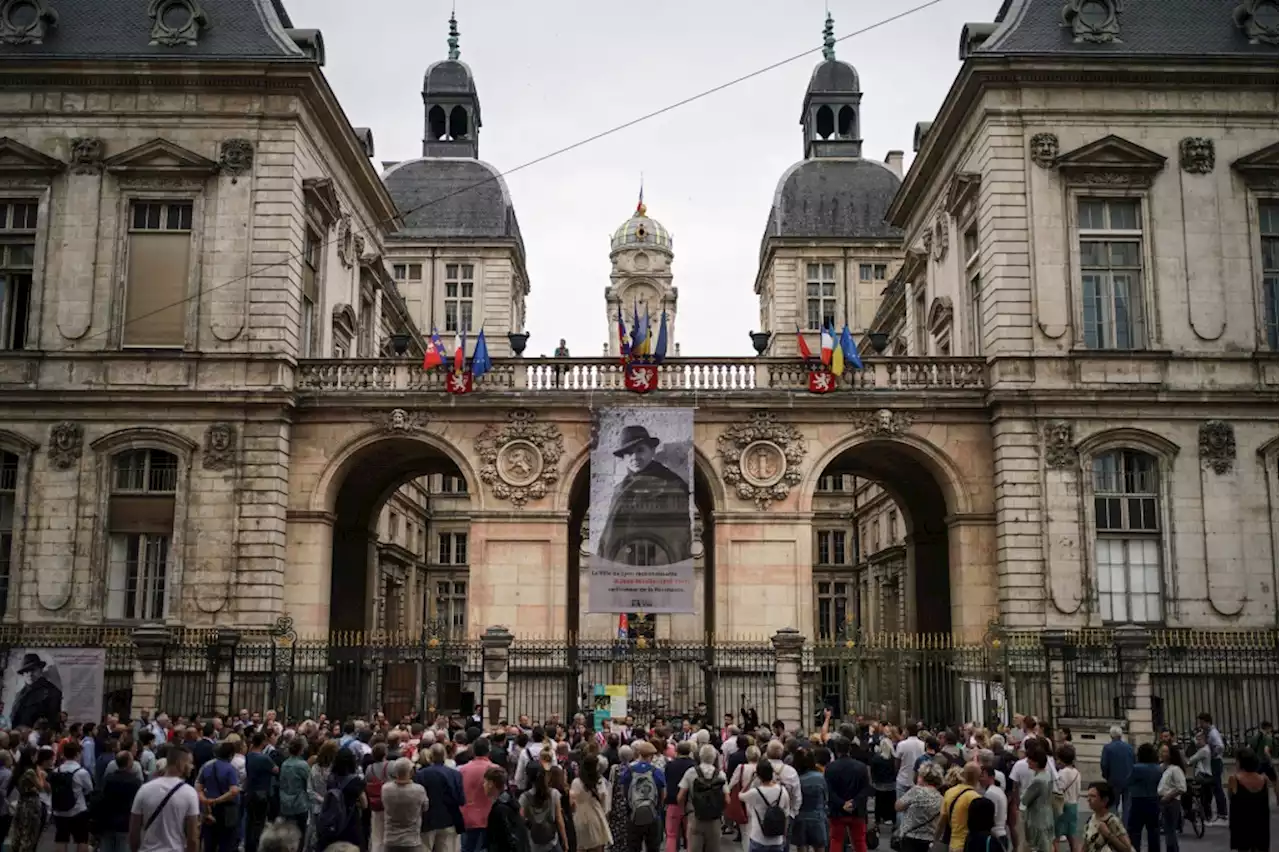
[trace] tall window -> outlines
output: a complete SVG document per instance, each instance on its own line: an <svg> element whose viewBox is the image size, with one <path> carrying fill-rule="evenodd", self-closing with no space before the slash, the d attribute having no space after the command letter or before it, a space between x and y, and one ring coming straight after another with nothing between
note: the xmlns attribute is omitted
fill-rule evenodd
<svg viewBox="0 0 1280 852"><path fill-rule="evenodd" d="M819 639L831 639L841 635L849 621L852 585L846 578L822 576L815 580L817 633Z"/></svg>
<svg viewBox="0 0 1280 852"><path fill-rule="evenodd" d="M441 477L441 493L448 494L467 494L466 482L464 478L460 476L446 474Z"/></svg>
<svg viewBox="0 0 1280 852"><path fill-rule="evenodd" d="M27 336L35 252L35 235L38 213L37 203L33 200L0 200L0 350L16 350L24 348Z"/></svg>
<svg viewBox="0 0 1280 852"><path fill-rule="evenodd" d="M1099 608L1103 621L1111 623L1157 623L1163 620L1161 565L1162 538L1158 490L1158 464L1154 457L1136 450L1113 450L1095 456L1092 465L1096 536L1095 545L1096 577Z"/></svg>
<svg viewBox="0 0 1280 852"><path fill-rule="evenodd" d="M165 617L167 610L167 578L174 525L175 498L177 487L178 459L173 454L157 449L139 449L122 452L114 459L108 517L109 555L107 599L107 618L132 620L157 620Z"/></svg>
<svg viewBox="0 0 1280 852"><path fill-rule="evenodd" d="M467 565L467 532L440 532L438 536L437 565Z"/></svg>
<svg viewBox="0 0 1280 852"><path fill-rule="evenodd" d="M373 357L374 353L373 345L374 337L373 333L374 321L373 298L365 297L360 300L360 314L358 318L358 356L364 358Z"/></svg>
<svg viewBox="0 0 1280 852"><path fill-rule="evenodd" d="M836 317L836 286L835 265L828 263L808 263L806 267L806 289L807 327L811 330L818 330L827 325L834 325Z"/></svg>
<svg viewBox="0 0 1280 852"><path fill-rule="evenodd" d="M822 530L817 532L818 554L818 565L847 565L847 556L846 549L847 533L842 530Z"/></svg>
<svg viewBox="0 0 1280 852"><path fill-rule="evenodd" d="M470 264L446 264L445 277L445 331L472 331L474 288L474 266Z"/></svg>
<svg viewBox="0 0 1280 852"><path fill-rule="evenodd" d="M1139 349L1145 346L1142 280L1142 236L1139 200L1134 199L1100 198L1079 198L1078 209L1084 344L1089 349Z"/></svg>
<svg viewBox="0 0 1280 852"><path fill-rule="evenodd" d="M982 297L978 229L973 225L963 235L963 247L969 294L968 329L974 355L982 355L983 349Z"/></svg>
<svg viewBox="0 0 1280 852"><path fill-rule="evenodd" d="M870 530L870 546L869 553L873 554L879 551L881 543L880 534L880 521L876 519L871 521Z"/></svg>
<svg viewBox="0 0 1280 852"><path fill-rule="evenodd" d="M186 300L193 210L192 201L154 202L135 201L132 205L128 247L128 275L125 299L125 324L122 330L122 341L125 346L152 347L182 347L185 341Z"/></svg>
<svg viewBox="0 0 1280 852"><path fill-rule="evenodd" d="M440 577L433 580L434 592L432 619L439 625L446 628L451 635L460 635L465 632L466 621L467 581L460 577Z"/></svg>
<svg viewBox="0 0 1280 852"><path fill-rule="evenodd" d="M887 528L887 536L890 547L898 542L898 513L896 509L892 509L888 511Z"/></svg>
<svg viewBox="0 0 1280 852"><path fill-rule="evenodd" d="M914 350L913 355L923 356L928 354L928 336L926 295L922 285L920 291L914 296Z"/></svg>
<svg viewBox="0 0 1280 852"><path fill-rule="evenodd" d="M309 227L305 231L303 250L303 290L301 312L299 347L299 357L312 357L315 344L315 322L318 300L319 279L320 275L321 237Z"/></svg>
<svg viewBox="0 0 1280 852"><path fill-rule="evenodd" d="M10 452L0 451L0 614L6 613L8 595L12 573L17 488L18 456Z"/></svg>
<svg viewBox="0 0 1280 852"><path fill-rule="evenodd" d="M388 521L388 538L391 543L398 543L400 531L400 515L394 511L390 511Z"/></svg>
<svg viewBox="0 0 1280 852"><path fill-rule="evenodd" d="M1278 348L1277 331L1277 316L1280 311L1280 293L1278 293L1278 280L1280 280L1280 207L1276 199L1264 199L1259 201L1259 219L1261 239L1263 310L1266 342L1269 349L1274 351Z"/></svg>

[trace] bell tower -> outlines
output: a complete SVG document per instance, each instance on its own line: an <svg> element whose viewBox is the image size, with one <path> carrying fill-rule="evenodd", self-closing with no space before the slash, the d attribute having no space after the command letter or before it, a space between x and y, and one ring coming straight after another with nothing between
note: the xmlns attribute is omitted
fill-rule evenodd
<svg viewBox="0 0 1280 852"><path fill-rule="evenodd" d="M430 65L424 75L423 97L425 121L423 157L457 157L478 158L478 139L481 122L480 105L472 72L466 64L460 61L459 33L455 14L449 18L448 58Z"/></svg>
<svg viewBox="0 0 1280 852"><path fill-rule="evenodd" d="M618 316L621 312L627 331L631 331L637 312L642 323L648 309L651 339L656 342L664 311L667 319L667 356L677 355L676 320L678 293L673 283L672 263L673 259L672 238L666 228L655 219L648 217L642 191L634 214L615 231L611 241L611 267L610 283L605 292L607 340L605 354L619 356Z"/></svg>
<svg viewBox="0 0 1280 852"><path fill-rule="evenodd" d="M853 158L861 157L860 118L860 103L862 95L857 71L849 64L835 59L834 19L828 13L824 27L823 62L815 67L804 98L801 122L803 128L805 160L820 157L834 157Z"/></svg>

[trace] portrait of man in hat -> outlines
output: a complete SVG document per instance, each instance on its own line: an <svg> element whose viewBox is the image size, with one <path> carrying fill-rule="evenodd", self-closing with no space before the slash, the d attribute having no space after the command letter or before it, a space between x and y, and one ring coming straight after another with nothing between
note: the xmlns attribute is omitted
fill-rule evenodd
<svg viewBox="0 0 1280 852"><path fill-rule="evenodd" d="M628 424L619 431L613 455L624 462L626 474L616 485L606 523L599 538L597 555L612 562L635 565L668 565L692 559L692 528L690 506L690 484L679 474L656 459L662 442L642 425Z"/></svg>
<svg viewBox="0 0 1280 852"><path fill-rule="evenodd" d="M10 724L14 727L34 727L39 719L45 719L53 726L58 726L62 707L62 690L46 676L47 662L36 653L26 652L17 671L24 684L15 697L10 714Z"/></svg>

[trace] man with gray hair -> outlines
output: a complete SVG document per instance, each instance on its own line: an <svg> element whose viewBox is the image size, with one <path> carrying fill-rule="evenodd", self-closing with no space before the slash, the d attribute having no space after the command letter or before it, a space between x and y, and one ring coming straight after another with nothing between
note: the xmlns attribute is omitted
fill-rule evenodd
<svg viewBox="0 0 1280 852"><path fill-rule="evenodd" d="M792 766L783 762L785 747L782 741L775 739L769 742L766 748L765 756L772 764L775 778L787 792L789 800L787 811L789 818L794 819L800 808L802 794L798 774ZM753 788L759 785L759 779L753 778L752 784Z"/></svg>
<svg viewBox="0 0 1280 852"><path fill-rule="evenodd" d="M423 815L428 806L428 798L425 788L413 782L413 763L401 756L393 761L390 768L392 783L384 784L382 791L383 817L383 849L387 852L419 852L422 846Z"/></svg>
<svg viewBox="0 0 1280 852"><path fill-rule="evenodd" d="M720 847L720 834L721 820L729 800L725 774L717 768L718 753L710 744L703 744L698 751L698 764L687 770L679 781L677 803L692 814L689 823L689 852L716 852Z"/></svg>
<svg viewBox="0 0 1280 852"><path fill-rule="evenodd" d="M1129 782L1136 760L1132 746L1123 739L1125 731L1118 725L1113 725L1110 729L1111 741L1102 749L1100 767L1103 777L1111 786L1117 803L1114 810L1123 819L1128 817L1130 806Z"/></svg>

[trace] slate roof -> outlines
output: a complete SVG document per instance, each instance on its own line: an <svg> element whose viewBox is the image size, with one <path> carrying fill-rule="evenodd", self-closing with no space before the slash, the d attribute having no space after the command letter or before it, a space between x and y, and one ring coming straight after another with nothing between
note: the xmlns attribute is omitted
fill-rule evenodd
<svg viewBox="0 0 1280 852"><path fill-rule="evenodd" d="M1062 25L1063 0L1006 0L997 17L1000 26L973 54L1025 55L1139 56L1276 55L1276 45L1252 44L1234 21L1233 14L1240 4L1239 0L1125 0L1119 19L1119 40L1105 43L1075 42L1070 28Z"/></svg>
<svg viewBox="0 0 1280 852"><path fill-rule="evenodd" d="M398 163L384 173L383 180L404 219L404 225L392 236L402 238L502 238L517 240L523 253L523 243L509 192L500 172L488 163L471 158L428 157Z"/></svg>
<svg viewBox="0 0 1280 852"><path fill-rule="evenodd" d="M860 92L860 82L856 70L848 63L833 59L825 61L817 65L812 74L807 90L808 94L821 93L843 93Z"/></svg>
<svg viewBox="0 0 1280 852"><path fill-rule="evenodd" d="M901 181L886 165L868 159L821 157L802 161L789 168L779 181L763 239L774 237L816 237L879 239L901 239L902 231L885 222L885 215Z"/></svg>
<svg viewBox="0 0 1280 852"><path fill-rule="evenodd" d="M249 59L310 61L286 32L288 16L282 14L281 0L201 0L200 4L209 25L200 29L196 45L168 46L150 44L152 25L144 0L54 0L49 5L57 12L57 22L40 44L11 44L0 42L0 58L80 58L174 60L240 60Z"/></svg>
<svg viewBox="0 0 1280 852"><path fill-rule="evenodd" d="M458 60L445 59L431 64L424 73L423 94L477 94L473 75L468 65Z"/></svg>

